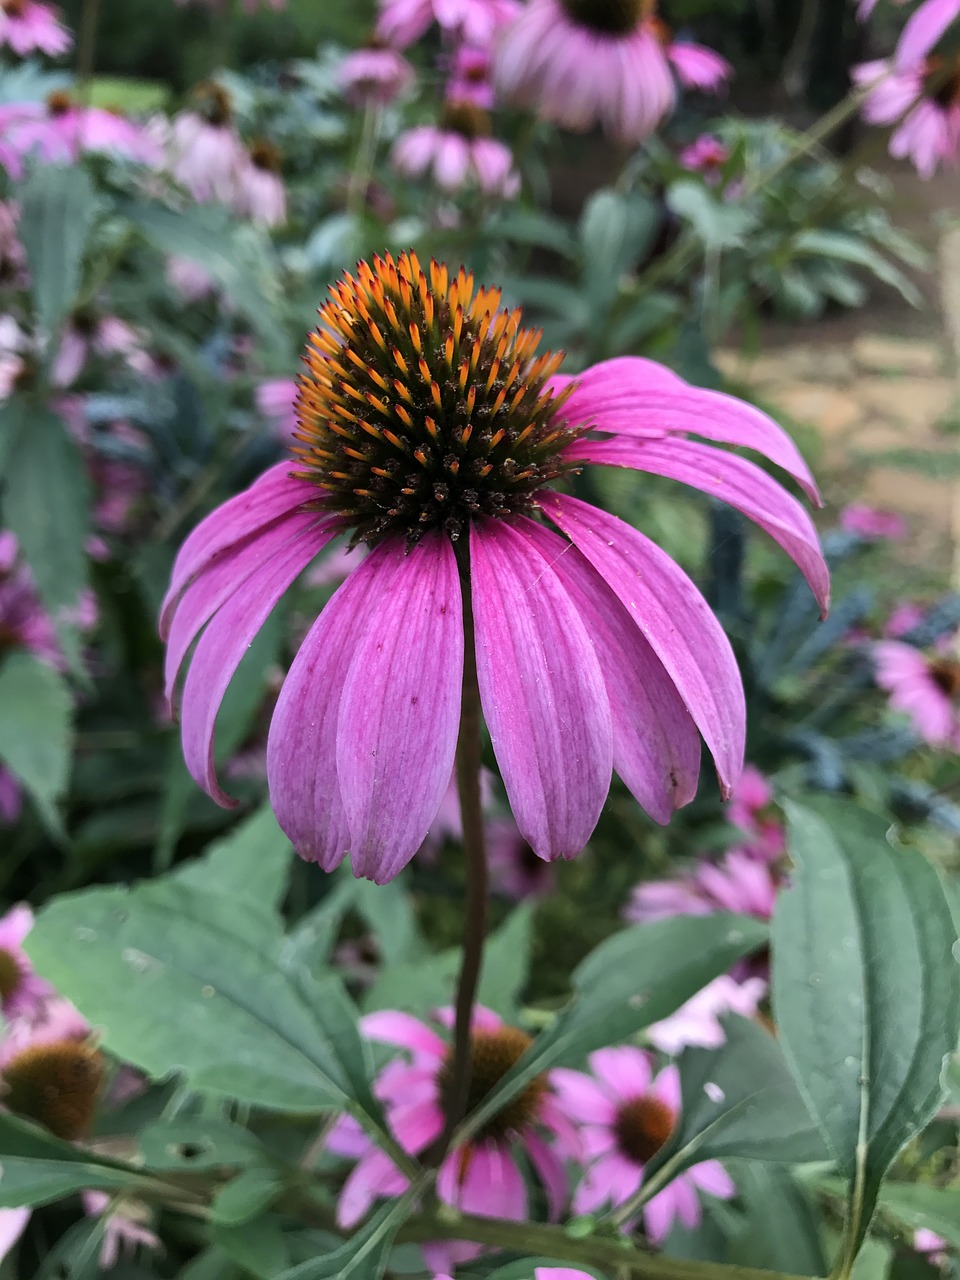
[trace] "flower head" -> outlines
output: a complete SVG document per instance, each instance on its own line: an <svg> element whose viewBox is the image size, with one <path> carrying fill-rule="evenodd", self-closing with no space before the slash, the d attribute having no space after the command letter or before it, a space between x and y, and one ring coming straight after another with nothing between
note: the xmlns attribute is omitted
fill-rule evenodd
<svg viewBox="0 0 960 1280"><path fill-rule="evenodd" d="M665 1019L651 1025L646 1031L650 1043L663 1053L675 1055L688 1045L715 1049L725 1043L726 1035L721 1019L731 1012L750 1019L755 1015L768 989L767 976L746 976L739 982L735 976L724 974L714 979ZM769 973L768 957L763 963L763 968Z"/></svg>
<svg viewBox="0 0 960 1280"><path fill-rule="evenodd" d="M250 148L240 169L233 204L235 211L263 227L281 226L287 219L286 194L282 179L280 153L270 142L261 139Z"/></svg>
<svg viewBox="0 0 960 1280"><path fill-rule="evenodd" d="M513 17L519 7L515 0L379 0L380 13L377 25L377 35L391 45L402 50L419 40L435 22L447 34L458 40L480 48L489 46L498 30Z"/></svg>
<svg viewBox="0 0 960 1280"><path fill-rule="evenodd" d="M165 140L171 169L174 176L198 201L231 204L236 199L241 177L249 163L245 148L234 126L232 100L226 90L216 83L206 83L195 91L195 110L181 112L172 122Z"/></svg>
<svg viewBox="0 0 960 1280"><path fill-rule="evenodd" d="M898 513L879 509L863 504L849 504L840 513L839 524L842 529L855 533L868 540L876 540L881 539L896 540L902 539L906 534L906 522Z"/></svg>
<svg viewBox="0 0 960 1280"><path fill-rule="evenodd" d="M470 187L489 197L512 200L520 190L520 178L514 167L512 153L505 144L490 136L491 124L488 113L467 100L447 103L439 126L418 126L402 134L394 145L393 164L403 175L418 176L428 173L443 191L454 192Z"/></svg>
<svg viewBox="0 0 960 1280"><path fill-rule="evenodd" d="M109 1195L100 1191L84 1191L81 1196L85 1213L92 1217L104 1217L103 1238L100 1249L99 1262L102 1270L110 1270L116 1265L122 1255L131 1256L139 1246L153 1251L162 1248L158 1236L148 1227L149 1211L145 1206L125 1199L115 1205Z"/></svg>
<svg viewBox="0 0 960 1280"><path fill-rule="evenodd" d="M676 104L675 74L685 86L713 90L720 88L732 70L722 57L701 46L674 42L666 25L657 17L655 0L530 0L516 21L503 34L497 57L497 83L506 97L569 129L586 130L599 123L607 133L624 142L637 142L650 135Z"/></svg>
<svg viewBox="0 0 960 1280"><path fill-rule="evenodd" d="M960 55L948 59L934 58L897 70L883 60L867 63L853 69L854 82L861 86L873 86L863 102L863 117L869 124L896 125L890 141L890 152L894 157L909 159L923 178L928 179L945 162L955 163L960 152Z"/></svg>
<svg viewBox="0 0 960 1280"><path fill-rule="evenodd" d="M161 153L155 140L145 129L116 112L77 103L65 92L57 91L50 94L45 102L13 103L0 108L0 128L7 146L2 155L10 157L3 162L15 179L20 177L24 158L33 156L43 163L74 163L83 154L105 154L152 166L159 164Z"/></svg>
<svg viewBox="0 0 960 1280"><path fill-rule="evenodd" d="M592 1076L562 1068L552 1072L561 1104L571 1118L582 1126L581 1138L589 1166L574 1195L573 1208L576 1213L591 1213L608 1205L619 1206L629 1200L643 1183L645 1165L667 1144L676 1126L680 1109L680 1078L676 1066L667 1066L654 1077L649 1056L639 1049L626 1046L599 1050L588 1057ZM663 1240L678 1217L686 1227L695 1227L701 1219L698 1190L724 1199L734 1196L734 1186L718 1161L705 1161L686 1171L648 1201L642 1211L646 1233L655 1244Z"/></svg>
<svg viewBox="0 0 960 1280"><path fill-rule="evenodd" d="M937 652L929 656L908 644L895 640L883 640L874 645L877 683L889 692L891 708L906 714L922 739L931 745L960 751L960 661L951 654Z"/></svg>
<svg viewBox="0 0 960 1280"><path fill-rule="evenodd" d="M631 901L624 913L627 919L639 923L681 915L707 915L722 911L746 914L765 921L771 918L776 899L778 883L768 864L741 850L734 849L727 853L719 864L702 859L692 872L677 880L651 881L642 883L634 889Z"/></svg>
<svg viewBox="0 0 960 1280"><path fill-rule="evenodd" d="M0 45L7 45L18 55L22 57L37 51L56 57L69 49L73 42L70 32L60 23L55 9L36 0L0 0Z"/></svg>
<svg viewBox="0 0 960 1280"><path fill-rule="evenodd" d="M586 464L618 466L674 477L727 500L758 522L796 559L823 604L829 580L814 528L803 507L754 463L687 438L687 433L759 449L817 496L811 476L788 437L759 410L719 393L695 389L655 363L630 357L599 364L574 380L559 373L561 356L537 353L539 335L521 327L521 312L501 310L499 290L475 289L473 278L405 254L364 263L332 287L307 353L297 406L300 426L292 456L209 516L187 539L176 560L163 614L168 698L189 649L202 630L183 690L183 744L188 768L210 795L229 804L215 777L212 733L222 696L249 643L283 593L331 540L344 534L372 548L324 608L302 645L279 695L268 740L268 775L274 812L299 852L331 870L350 852L355 874L388 881L416 853L439 808L453 769L460 713L465 608L473 626L480 698L510 805L522 836L541 859L575 856L590 836L608 792L612 767L653 817L663 822L696 792L701 731L727 793L743 768L743 689L728 640L701 595L673 561L629 524L552 487Z"/></svg>
<svg viewBox="0 0 960 1280"><path fill-rule="evenodd" d="M730 149L718 139L709 135L702 135L693 143L682 149L678 157L680 165L689 171L702 173L706 181L712 185L720 180L720 171L730 157Z"/></svg>
<svg viewBox="0 0 960 1280"><path fill-rule="evenodd" d="M352 105L361 106L371 103L386 105L394 101L407 89L414 79L414 70L410 63L396 50L381 44L372 44L356 50L344 58L337 71L338 84Z"/></svg>
<svg viewBox="0 0 960 1280"><path fill-rule="evenodd" d="M89 1132L104 1076L104 1061L99 1049L90 1041L90 1028L70 1003L58 998L46 1002L43 1019L38 1021L19 1019L8 1026L0 1047L0 1101L7 1110L43 1125L58 1137L72 1141Z"/></svg>

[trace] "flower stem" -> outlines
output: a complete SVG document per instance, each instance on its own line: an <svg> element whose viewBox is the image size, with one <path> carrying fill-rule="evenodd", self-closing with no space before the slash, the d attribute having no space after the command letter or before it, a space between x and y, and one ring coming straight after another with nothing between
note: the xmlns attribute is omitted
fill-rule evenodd
<svg viewBox="0 0 960 1280"><path fill-rule="evenodd" d="M471 1028L473 1009L482 966L487 919L488 881L480 784L482 763L481 744L481 707L476 663L475 640L468 550L464 548L458 555L463 600L464 660L460 727L456 761L457 784L461 813L466 874L466 915L463 956L458 981L455 1010L454 1049L444 1128L440 1140L428 1159L430 1165L439 1166L448 1151L455 1129L466 1114L471 1074Z"/></svg>
<svg viewBox="0 0 960 1280"><path fill-rule="evenodd" d="M100 0L83 0L77 43L76 74L78 93L82 102L87 103L94 68L100 8Z"/></svg>

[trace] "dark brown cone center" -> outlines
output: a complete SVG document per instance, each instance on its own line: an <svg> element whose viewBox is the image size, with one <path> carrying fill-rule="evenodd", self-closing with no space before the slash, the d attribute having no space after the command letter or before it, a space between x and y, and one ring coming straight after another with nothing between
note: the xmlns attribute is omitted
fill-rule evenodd
<svg viewBox="0 0 960 1280"><path fill-rule="evenodd" d="M664 1146L674 1129L676 1120L673 1110L658 1097L646 1095L621 1104L616 1114L614 1124L617 1146L621 1154L638 1165L645 1165Z"/></svg>
<svg viewBox="0 0 960 1280"><path fill-rule="evenodd" d="M931 662L929 670L931 678L946 696L952 700L960 699L960 661L947 658L939 658Z"/></svg>
<svg viewBox="0 0 960 1280"><path fill-rule="evenodd" d="M21 967L16 957L10 952L4 949L0 949L0 1001L6 1001L16 992L22 983L23 975ZM3 646L2 633L0 635L0 650Z"/></svg>
<svg viewBox="0 0 960 1280"><path fill-rule="evenodd" d="M491 122L489 114L483 109L470 102L454 100L446 104L442 118L442 128L459 134L470 141L480 138L489 137L491 133Z"/></svg>
<svg viewBox="0 0 960 1280"><path fill-rule="evenodd" d="M560 0L561 6L574 23L598 35L613 37L626 37L634 31L651 6L644 0Z"/></svg>
<svg viewBox="0 0 960 1280"><path fill-rule="evenodd" d="M12 19L18 19L22 17L26 9L26 0L3 0L0 4L0 10L8 17Z"/></svg>
<svg viewBox="0 0 960 1280"><path fill-rule="evenodd" d="M58 117L65 115L73 108L73 101L68 93L61 90L50 93L46 100L47 107L51 116Z"/></svg>
<svg viewBox="0 0 960 1280"><path fill-rule="evenodd" d="M467 1104L467 1114L476 1110L494 1090L531 1045L531 1037L519 1029L505 1026L491 1031L476 1031L471 1038L471 1073ZM530 1124L536 1118L547 1087L546 1075L539 1075L482 1126L476 1136L477 1140L500 1140ZM437 1078L441 1102L445 1112L449 1107L452 1082L452 1053L443 1064Z"/></svg>
<svg viewBox="0 0 960 1280"><path fill-rule="evenodd" d="M93 1046L70 1040L27 1047L3 1069L3 1103L10 1111L43 1125L59 1138L73 1142L90 1130L104 1073L103 1057Z"/></svg>

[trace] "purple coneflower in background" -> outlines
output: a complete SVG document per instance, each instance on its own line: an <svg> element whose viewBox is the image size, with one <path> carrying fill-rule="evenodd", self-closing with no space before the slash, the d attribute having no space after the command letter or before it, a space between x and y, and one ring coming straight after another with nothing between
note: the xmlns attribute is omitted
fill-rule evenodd
<svg viewBox="0 0 960 1280"><path fill-rule="evenodd" d="M931 58L901 70L894 70L892 63L880 59L852 68L854 83L862 87L874 85L864 100L862 115L869 124L896 125L890 140L890 154L896 158L909 159L923 179L929 179L944 162L955 162L960 151L960 56L947 60Z"/></svg>
<svg viewBox="0 0 960 1280"><path fill-rule="evenodd" d="M337 82L349 102L357 108L371 104L384 106L396 100L414 80L414 70L410 63L396 50L382 44L368 44L346 56L337 68Z"/></svg>
<svg viewBox="0 0 960 1280"><path fill-rule="evenodd" d="M681 1099L679 1073L675 1065L666 1066L654 1077L649 1055L629 1045L595 1051L588 1059L593 1076L561 1067L551 1073L561 1106L581 1127L580 1139L588 1170L574 1193L573 1212L585 1214L626 1203L642 1186L645 1166L669 1140L679 1117ZM641 1209L645 1233L654 1244L663 1241L677 1218L689 1229L698 1225L701 1215L698 1192L729 1200L736 1192L728 1173L718 1161L711 1160L692 1166L652 1197Z"/></svg>
<svg viewBox="0 0 960 1280"><path fill-rule="evenodd" d="M561 355L536 355L540 334L521 328L521 312L501 310L499 290L475 289L472 277L405 255L375 259L331 287L300 378L298 445L292 456L208 516L188 537L176 559L162 615L168 699L191 645L200 635L182 694L183 752L194 779L222 804L230 804L214 775L214 726L225 689L248 646L281 596L331 540L344 534L372 549L327 604L304 641L281 690L268 737L268 771L272 806L297 851L330 870L350 852L354 873L385 883L412 858L435 817L452 773L459 726L466 623L474 631L480 700L512 812L528 845L546 861L578 854L598 821L614 768L648 813L663 824L696 793L702 733L728 795L742 770L745 726L744 690L728 639L695 585L660 548L624 521L552 487L590 463L669 476L722 498L757 522L796 560L825 608L830 581L814 527L803 506L753 463L687 435L756 449L790 472L815 500L816 485L790 438L762 411L725 394L693 388L658 364L631 356L602 363L573 378L559 374Z"/></svg>
<svg viewBox="0 0 960 1280"><path fill-rule="evenodd" d="M83 153L107 154L155 167L162 157L157 141L148 131L118 113L97 107L78 104L65 92L55 91L43 102L19 102L0 106L0 131L4 143L0 157L13 178L18 179L22 175L24 158L32 157L43 163L75 162Z"/></svg>
<svg viewBox="0 0 960 1280"><path fill-rule="evenodd" d="M441 1200L466 1212L521 1221L528 1217L527 1185L516 1158L517 1150L524 1151L544 1187L551 1219L558 1219L568 1196L563 1158L547 1138L561 1139L565 1153L577 1149L576 1133L552 1091L553 1072L536 1077L493 1116L470 1142L449 1152L440 1168L436 1191ZM379 1074L374 1089L385 1108L388 1125L398 1143L411 1155L420 1154L441 1136L451 1076L452 1055L450 1045L439 1033L410 1015L392 1010L369 1014L360 1023L366 1037L405 1049L410 1058L393 1061ZM359 1160L343 1185L337 1211L339 1225L348 1229L364 1217L378 1197L399 1195L407 1188L406 1178L349 1116L340 1119L327 1145L335 1152ZM492 1011L476 1005L473 1012L468 1113L477 1109L533 1043L527 1033L506 1024ZM428 1264L441 1271L481 1253L480 1246L453 1243L424 1246ZM437 1017L444 1025L452 1025L453 1012L445 1009Z"/></svg>
<svg viewBox="0 0 960 1280"><path fill-rule="evenodd" d="M927 655L910 645L896 640L883 640L873 646L877 683L890 693L890 706L908 716L920 737L930 745L960 751L960 660L946 652Z"/></svg>
<svg viewBox="0 0 960 1280"><path fill-rule="evenodd" d="M398 171L408 176L419 177L428 173L439 188L450 193L471 188L490 198L510 200L520 192L520 181L509 146L491 136L491 124L487 112L466 101L446 103L439 125L417 126L400 135L393 147L392 162Z"/></svg>
<svg viewBox="0 0 960 1280"><path fill-rule="evenodd" d="M905 25L896 49L895 58L897 70L902 72L909 71L926 57L945 33L952 22L960 17L960 0L925 0L910 17Z"/></svg>
<svg viewBox="0 0 960 1280"><path fill-rule="evenodd" d="M46 1000L53 995L53 987L36 974L23 948L23 943L32 928L34 918L31 909L23 903L11 908L0 920L0 1006L6 1021L19 1017L34 1019L39 1015Z"/></svg>
<svg viewBox="0 0 960 1280"><path fill-rule="evenodd" d="M70 48L73 42L72 34L60 23L55 9L36 0L0 0L0 46L7 45L18 55L22 57L34 52L41 52L54 57L60 55Z"/></svg>
<svg viewBox="0 0 960 1280"><path fill-rule="evenodd" d="M721 141L712 135L703 135L681 150L678 157L679 163L689 171L702 173L706 181L712 185L720 180L720 171L730 157L730 149Z"/></svg>
<svg viewBox="0 0 960 1280"><path fill-rule="evenodd" d="M491 43L498 30L516 14L520 6L513 0L380 0L377 33L380 38L397 48L404 49L419 40L435 22L447 35L476 47L486 47Z"/></svg>
<svg viewBox="0 0 960 1280"><path fill-rule="evenodd" d="M907 528L904 518L896 512L879 509L860 503L846 505L841 512L838 522L840 528L869 540L900 540L906 536Z"/></svg>
<svg viewBox="0 0 960 1280"><path fill-rule="evenodd" d="M598 124L608 133L622 142L637 142L650 135L677 102L674 72L684 86L711 91L719 90L732 73L729 64L715 52L698 45L674 42L667 27L656 17L656 0L530 0L514 23L506 29L498 47L496 80L505 97L569 129L586 130Z"/></svg>
<svg viewBox="0 0 960 1280"><path fill-rule="evenodd" d="M268 228L282 226L287 220L286 194L281 174L281 159L279 150L266 139L260 139L251 145L237 176L237 184L232 203L235 212L250 219L256 225Z"/></svg>

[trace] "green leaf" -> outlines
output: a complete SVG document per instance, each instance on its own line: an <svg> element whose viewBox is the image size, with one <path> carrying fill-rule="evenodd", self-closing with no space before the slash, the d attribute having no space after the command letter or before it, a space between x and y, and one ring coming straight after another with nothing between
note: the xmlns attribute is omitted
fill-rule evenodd
<svg viewBox="0 0 960 1280"><path fill-rule="evenodd" d="M730 1244L729 1261L743 1265L807 1276L824 1276L827 1270L817 1209L810 1193L796 1182L787 1169L774 1165L739 1161L732 1171L737 1190L737 1201L744 1213L742 1223Z"/></svg>
<svg viewBox="0 0 960 1280"><path fill-rule="evenodd" d="M651 247L659 222L657 206L640 193L625 194L611 189L602 189L591 196L584 209L579 230L585 264L584 287L594 309L609 305L618 291L621 277L644 257Z"/></svg>
<svg viewBox="0 0 960 1280"><path fill-rule="evenodd" d="M212 1203L211 1212L213 1221L228 1227L244 1224L263 1214L283 1189L283 1183L275 1169L260 1166L245 1169L219 1189Z"/></svg>
<svg viewBox="0 0 960 1280"><path fill-rule="evenodd" d="M0 667L0 759L25 787L35 802L45 824L54 834L62 835L62 825L56 806L66 790L69 775L72 743L72 697L62 677L49 666L25 652L13 652Z"/></svg>
<svg viewBox="0 0 960 1280"><path fill-rule="evenodd" d="M130 890L117 888L89 890L51 901L39 915L29 939L29 952L37 968L98 1027L108 1050L157 1079L181 1073L193 1087L280 1111L312 1111L351 1105L355 1094L366 1092L364 1106L376 1119L380 1112L369 1096L367 1051L356 1027L356 1012L334 975L318 979L283 971L278 962L282 939L269 933L262 910L238 897L205 893L174 881L156 881Z"/></svg>
<svg viewBox="0 0 960 1280"><path fill-rule="evenodd" d="M69 437L61 420L47 409L21 403L19 417L7 425L13 432L5 460L2 507L4 524L18 537L20 548L32 572L41 599L54 618L62 643L68 642L73 625L67 611L77 608L86 580L85 544L88 531L89 492L86 474L76 445ZM78 666L79 648L74 644L73 663Z"/></svg>
<svg viewBox="0 0 960 1280"><path fill-rule="evenodd" d="M887 1182L880 1192L879 1203L882 1211L912 1230L923 1228L933 1231L946 1239L955 1247L960 1249L960 1187L940 1187L923 1184L912 1184Z"/></svg>
<svg viewBox="0 0 960 1280"><path fill-rule="evenodd" d="M960 983L950 957L957 934L939 876L920 853L890 844L887 820L844 800L818 798L809 808L788 803L788 848L797 868L790 887L779 896L773 932L773 994L775 1015L783 1047L796 1079L834 1159L851 1184L845 1251L837 1272L847 1276L872 1216L881 1180L901 1148L933 1117L942 1097L941 1073L960 1036Z"/></svg>
<svg viewBox="0 0 960 1280"><path fill-rule="evenodd" d="M411 1191L402 1197L387 1203L357 1232L340 1248L327 1255L312 1259L281 1273L274 1280L378 1280L383 1275L395 1235L409 1213L415 1197Z"/></svg>
<svg viewBox="0 0 960 1280"><path fill-rule="evenodd" d="M136 1189L147 1184L147 1180L136 1170L63 1142L39 1127L0 1112L0 1206L7 1208L44 1205L85 1189Z"/></svg>
<svg viewBox="0 0 960 1280"><path fill-rule="evenodd" d="M746 237L756 224L756 215L742 205L723 201L719 195L713 195L701 182L685 179L671 185L666 196L666 202L671 210L690 224L695 234L706 249L714 251L736 247L744 243Z"/></svg>
<svg viewBox="0 0 960 1280"><path fill-rule="evenodd" d="M421 961L397 964L384 968L377 980L366 994L362 1002L363 1012L367 1013L382 1009L394 1009L420 1016L432 1009L450 1003L460 965L460 949L451 949Z"/></svg>
<svg viewBox="0 0 960 1280"><path fill-rule="evenodd" d="M230 1227L217 1222L211 1223L211 1240L249 1274L260 1280L273 1280L278 1274L291 1265L290 1251L287 1240L277 1218L272 1216Z"/></svg>
<svg viewBox="0 0 960 1280"><path fill-rule="evenodd" d="M682 1098L680 1121L668 1144L646 1165L645 1185L651 1192L691 1166L708 1159L735 1157L779 1163L799 1163L826 1159L827 1152L794 1081L777 1041L756 1024L734 1015L725 1019L726 1043L718 1050L687 1048L680 1059Z"/></svg>
<svg viewBox="0 0 960 1280"><path fill-rule="evenodd" d="M271 809L265 806L207 849L202 857L185 865L174 874L180 883L213 893L231 893L256 903L272 913L278 909L285 894L293 854L289 841L278 825Z"/></svg>
<svg viewBox="0 0 960 1280"><path fill-rule="evenodd" d="M263 1161L263 1146L250 1131L222 1120L215 1120L205 1117L194 1117L188 1120L158 1121L143 1127L138 1137L139 1150L145 1167L159 1171L200 1171L218 1168L243 1167Z"/></svg>
<svg viewBox="0 0 960 1280"><path fill-rule="evenodd" d="M263 340L274 349L283 349L283 327L277 322L281 299L278 264L269 237L251 226L238 224L222 209L215 206L191 206L181 212L156 203L131 203L123 210L144 237L164 254L174 254L194 262L208 272L229 297L236 307L254 326Z"/></svg>
<svg viewBox="0 0 960 1280"><path fill-rule="evenodd" d="M516 1019L519 1002L527 980L529 966L533 909L528 903L516 908L487 940L477 998L478 1003L490 1008L509 1021Z"/></svg>
<svg viewBox="0 0 960 1280"><path fill-rule="evenodd" d="M556 1065L577 1062L597 1048L621 1042L651 1024L664 1019L699 990L743 956L761 947L767 940L766 926L751 918L720 914L708 917L676 917L626 929L603 942L578 967L573 976L575 996L550 1027L538 1036L529 1050L466 1121L468 1132L473 1132L540 1073Z"/></svg>
<svg viewBox="0 0 960 1280"><path fill-rule="evenodd" d="M808 254L843 261L864 268L881 281L896 289L911 306L922 305L922 296L909 278L860 237L848 233L826 229L809 228L801 231L794 239L793 246L797 255Z"/></svg>
<svg viewBox="0 0 960 1280"><path fill-rule="evenodd" d="M91 179L83 166L43 165L34 169L18 192L21 210L17 227L27 255L32 295L39 325L52 337L75 301L79 288L83 255L98 203Z"/></svg>
<svg viewBox="0 0 960 1280"><path fill-rule="evenodd" d="M411 899L401 880L395 880L385 885L377 885L367 880L354 881L353 896L355 909L364 917L375 935L384 964L388 967L423 955L424 945L419 936Z"/></svg>

